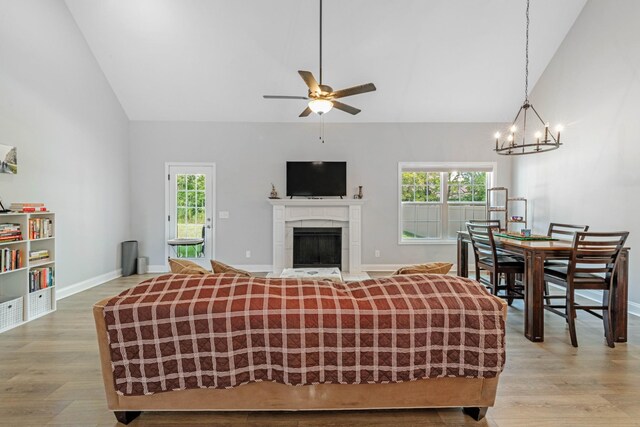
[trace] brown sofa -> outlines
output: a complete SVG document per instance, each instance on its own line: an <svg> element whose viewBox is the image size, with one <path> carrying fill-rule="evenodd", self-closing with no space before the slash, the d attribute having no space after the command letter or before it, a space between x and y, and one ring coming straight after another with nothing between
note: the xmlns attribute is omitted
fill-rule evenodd
<svg viewBox="0 0 640 427"><path fill-rule="evenodd" d="M381 384L323 384L303 386L292 386L267 382L253 383L229 389L190 389L140 396L125 396L117 394L115 390L103 310L110 297L95 304L93 310L96 326L104 385L109 409L114 410L117 420L127 425L143 411L209 410L214 411L277 411L334 410L463 407L465 412L477 420L483 419L488 407L494 404L499 377L489 378L433 378L401 383ZM506 304L503 303L503 313L506 318Z"/></svg>

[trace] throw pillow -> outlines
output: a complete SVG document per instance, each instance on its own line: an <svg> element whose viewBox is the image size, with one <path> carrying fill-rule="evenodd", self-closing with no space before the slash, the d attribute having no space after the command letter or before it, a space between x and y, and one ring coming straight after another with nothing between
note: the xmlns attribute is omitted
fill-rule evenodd
<svg viewBox="0 0 640 427"><path fill-rule="evenodd" d="M412 274L446 274L449 272L453 265L452 263L440 262L431 263L412 265L404 267L397 270L393 275Z"/></svg>
<svg viewBox="0 0 640 427"><path fill-rule="evenodd" d="M202 275L208 274L212 273L194 262L186 260L178 259L169 259L169 263L170 267L172 273L183 274L198 274Z"/></svg>
<svg viewBox="0 0 640 427"><path fill-rule="evenodd" d="M232 273L240 276L247 277L251 277L251 274L249 272L239 269L233 267L216 260L210 260L213 273Z"/></svg>

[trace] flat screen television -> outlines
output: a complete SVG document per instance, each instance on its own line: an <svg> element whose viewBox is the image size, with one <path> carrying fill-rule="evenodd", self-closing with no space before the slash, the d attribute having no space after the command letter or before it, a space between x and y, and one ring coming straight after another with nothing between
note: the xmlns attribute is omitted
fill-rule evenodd
<svg viewBox="0 0 640 427"><path fill-rule="evenodd" d="M346 162L304 161L287 161L287 184L286 189L288 197L341 197L346 196Z"/></svg>

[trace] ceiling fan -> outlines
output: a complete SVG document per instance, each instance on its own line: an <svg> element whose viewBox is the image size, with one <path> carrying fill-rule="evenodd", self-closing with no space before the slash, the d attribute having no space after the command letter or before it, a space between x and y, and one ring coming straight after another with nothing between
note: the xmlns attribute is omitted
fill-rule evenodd
<svg viewBox="0 0 640 427"><path fill-rule="evenodd" d="M322 0L319 0L320 4L319 24L320 33L319 66L319 83L310 71L299 70L298 72L308 87L308 96L292 96L264 95L264 99L295 99L310 100L307 106L298 117L307 117L313 112L321 115L335 108L353 115L358 114L361 110L335 100L337 99L368 92L375 91L376 87L373 83L369 83L335 91L329 86L322 83Z"/></svg>

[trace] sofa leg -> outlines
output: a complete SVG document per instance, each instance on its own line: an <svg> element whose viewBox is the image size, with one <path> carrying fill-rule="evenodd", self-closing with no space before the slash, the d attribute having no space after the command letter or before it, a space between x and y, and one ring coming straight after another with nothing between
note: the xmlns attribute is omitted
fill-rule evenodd
<svg viewBox="0 0 640 427"><path fill-rule="evenodd" d="M127 425L141 414L141 411L114 411L114 414L118 422Z"/></svg>
<svg viewBox="0 0 640 427"><path fill-rule="evenodd" d="M474 420L479 421L483 419L487 413L488 407L463 407L463 412L473 418Z"/></svg>

